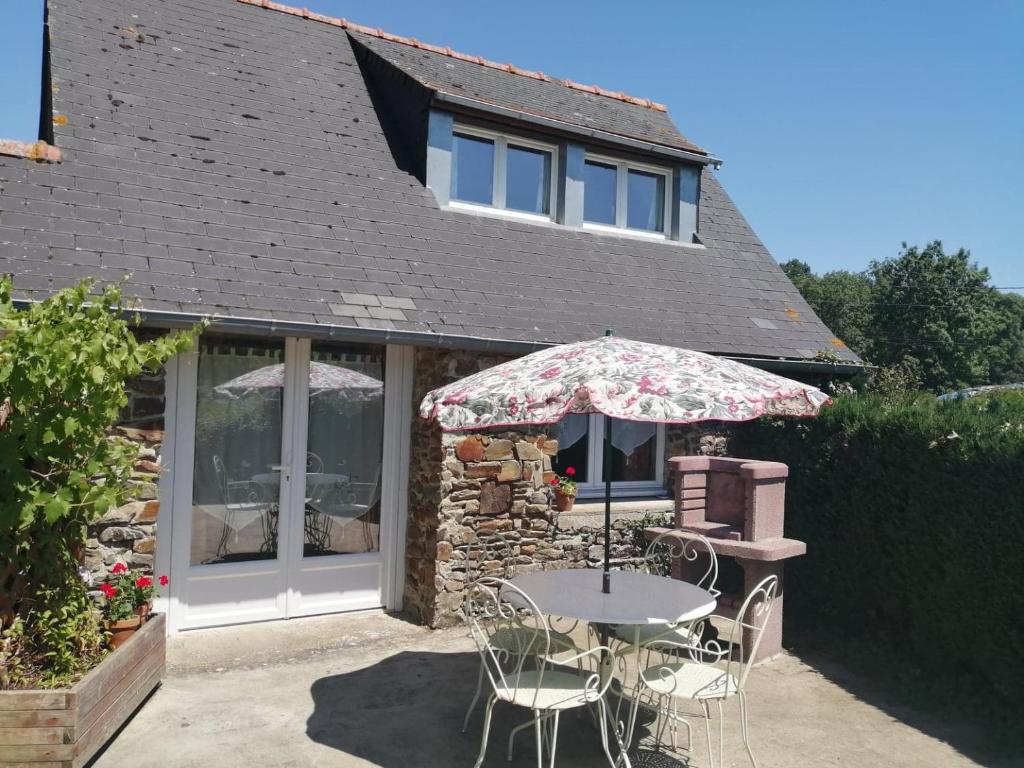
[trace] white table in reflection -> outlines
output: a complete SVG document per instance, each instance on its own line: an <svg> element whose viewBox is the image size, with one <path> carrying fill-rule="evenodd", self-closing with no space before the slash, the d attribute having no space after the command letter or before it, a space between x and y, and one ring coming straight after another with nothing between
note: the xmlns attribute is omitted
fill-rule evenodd
<svg viewBox="0 0 1024 768"><path fill-rule="evenodd" d="M372 537L366 517L371 508L368 504L357 503L355 490L348 475L336 473L307 472L305 476L304 513L304 540L316 554L326 551L331 540L332 529L335 524L344 525L361 519L364 525L364 536L367 540L367 546L372 548ZM265 489L266 497L275 499L279 496L280 472L269 472L254 475L251 479Z"/></svg>

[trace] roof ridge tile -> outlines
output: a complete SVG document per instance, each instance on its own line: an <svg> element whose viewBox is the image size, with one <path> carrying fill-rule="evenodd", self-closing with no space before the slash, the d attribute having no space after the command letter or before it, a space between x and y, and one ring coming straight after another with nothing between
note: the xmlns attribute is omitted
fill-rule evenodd
<svg viewBox="0 0 1024 768"><path fill-rule="evenodd" d="M634 97L618 91L611 91L595 85L586 85L571 80L551 77L542 72L522 69L512 64L494 62L479 56L461 53L453 50L449 47L442 47L422 42L414 38L406 37L389 33L379 28L373 28L340 18L312 12L307 8L300 8L268 0L237 0L239 3L256 6L339 27L385 40L436 53L489 68L546 82L553 82L568 88L620 101L660 112L667 112L665 105L655 102L650 99Z"/></svg>
<svg viewBox="0 0 1024 768"><path fill-rule="evenodd" d="M6 140L0 139L0 155L24 158L37 161L53 163L62 161L62 152L58 147L51 145L44 141L28 142L16 140Z"/></svg>

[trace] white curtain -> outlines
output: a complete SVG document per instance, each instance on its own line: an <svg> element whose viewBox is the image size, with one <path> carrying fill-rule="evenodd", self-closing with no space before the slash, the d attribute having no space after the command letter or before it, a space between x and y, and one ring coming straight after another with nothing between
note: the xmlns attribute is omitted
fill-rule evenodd
<svg viewBox="0 0 1024 768"><path fill-rule="evenodd" d="M612 425L612 444L628 458L636 449L645 444L656 434L657 425L649 422L636 422L615 420Z"/></svg>
<svg viewBox="0 0 1024 768"><path fill-rule="evenodd" d="M558 426L558 432L557 437L560 451L567 449L586 436L588 432L589 416L584 414L571 414L562 419Z"/></svg>

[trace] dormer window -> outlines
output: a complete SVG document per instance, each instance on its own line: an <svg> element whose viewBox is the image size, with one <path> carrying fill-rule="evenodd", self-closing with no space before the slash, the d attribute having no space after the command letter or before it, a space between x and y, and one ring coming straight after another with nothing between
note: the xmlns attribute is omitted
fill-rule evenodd
<svg viewBox="0 0 1024 768"><path fill-rule="evenodd" d="M583 219L585 227L597 229L618 228L665 237L668 232L667 223L670 219L667 196L670 174L668 170L626 161L587 155L584 166L584 206Z"/></svg>
<svg viewBox="0 0 1024 768"><path fill-rule="evenodd" d="M702 249L696 233L702 168L698 163L676 163L651 152L650 159L636 154L598 154L580 142L558 139L541 133L524 135L520 126L506 128L497 123L476 123L444 110L429 110L425 182L442 207L478 215L516 219L590 233L653 239Z"/></svg>
<svg viewBox="0 0 1024 768"><path fill-rule="evenodd" d="M459 126L454 130L452 142L450 204L454 207L483 207L499 209L528 217L551 219L554 190L552 169L555 165L557 148L550 145L481 129Z"/></svg>

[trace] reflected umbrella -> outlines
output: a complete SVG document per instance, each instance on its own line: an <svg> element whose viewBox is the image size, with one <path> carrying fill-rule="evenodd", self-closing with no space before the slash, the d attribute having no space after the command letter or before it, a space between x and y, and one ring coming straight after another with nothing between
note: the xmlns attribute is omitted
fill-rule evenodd
<svg viewBox="0 0 1024 768"><path fill-rule="evenodd" d="M381 396L383 391L383 381L351 369L325 363L313 361L309 365L309 393L311 397L328 393L343 400L355 402L370 400ZM279 389L284 386L285 376L285 365L281 363L267 366L248 372L215 387L214 391L222 395L237 397L256 392Z"/></svg>

